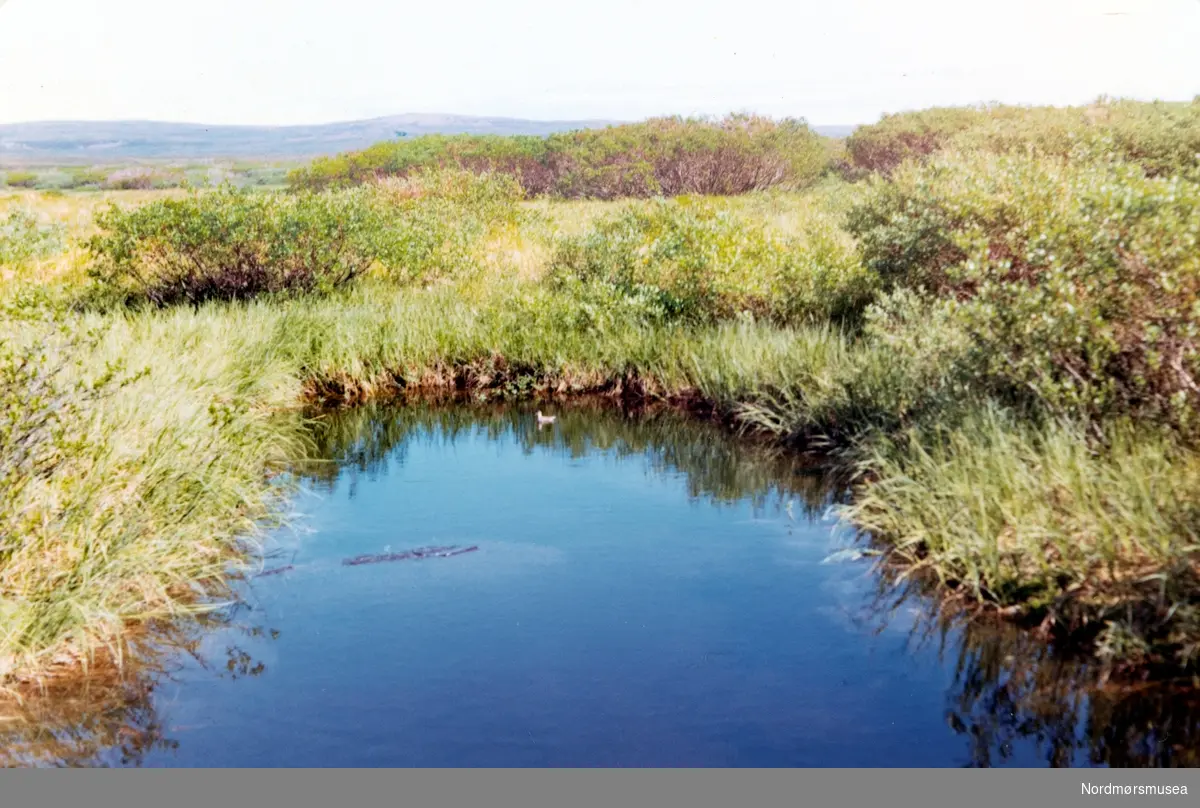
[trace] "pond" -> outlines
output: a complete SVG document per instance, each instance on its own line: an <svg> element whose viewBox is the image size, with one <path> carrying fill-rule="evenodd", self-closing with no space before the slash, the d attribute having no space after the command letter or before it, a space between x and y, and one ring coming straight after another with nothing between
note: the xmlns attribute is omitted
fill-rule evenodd
<svg viewBox="0 0 1200 808"><path fill-rule="evenodd" d="M1090 689L1091 674L1017 629L961 622L882 579L871 560L846 551L854 542L830 511L843 495L834 483L788 455L732 438L714 427L667 413L633 418L603 407L564 407L553 424L539 427L532 412L496 406L367 407L321 418L314 427L319 459L295 469L302 482L294 527L273 534L263 573L239 586L238 603L158 644L158 664L80 693L48 693L0 720L0 734L9 765L293 766L679 766L896 767L1094 765L1200 765L1200 705L1192 689Z"/></svg>

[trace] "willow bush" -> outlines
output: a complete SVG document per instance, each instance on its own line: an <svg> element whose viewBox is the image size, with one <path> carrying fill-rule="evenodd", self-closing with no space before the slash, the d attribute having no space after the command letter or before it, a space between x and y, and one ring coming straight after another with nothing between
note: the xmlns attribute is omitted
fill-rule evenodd
<svg viewBox="0 0 1200 808"><path fill-rule="evenodd" d="M876 124L859 127L845 142L848 163L856 171L889 175L907 160L923 160L947 150L981 150L996 153L1029 154L1076 159L1114 158L1138 164L1151 176L1165 176L1195 169L1200 161L1200 98L1189 103L1145 102L1103 99L1084 107L1028 107L997 105L969 107L936 108L886 115Z"/></svg>
<svg viewBox="0 0 1200 808"><path fill-rule="evenodd" d="M298 190L346 187L383 177L402 176L428 168L453 168L479 173L499 173L515 176L528 196L607 199L695 194L727 195L778 187L795 188L809 185L826 171L831 156L825 141L800 120L774 120L753 116L730 116L721 120L661 118L633 124L553 134L548 136L432 135L377 144L365 150L319 159L289 175L289 185Z"/></svg>
<svg viewBox="0 0 1200 808"><path fill-rule="evenodd" d="M907 163L888 181L877 180L849 219L867 266L886 287L920 289L971 337L978 381L1004 396L1030 396L1053 409L1094 418L1131 413L1194 430L1200 401L1200 181L1181 175L1154 178L1136 163L1070 163L1032 156L999 156L976 152L942 155L923 165Z"/></svg>
<svg viewBox="0 0 1200 808"><path fill-rule="evenodd" d="M856 321L874 293L874 281L862 267L852 245L832 222L815 216L797 236L783 236L710 203L686 198L631 208L604 219L583 235L561 239L553 259L549 280L560 287L569 283L602 284L643 303L664 318L699 322L723 320L745 314L784 324L806 321Z"/></svg>
<svg viewBox="0 0 1200 808"><path fill-rule="evenodd" d="M403 183L379 184L337 191L293 194L253 192L226 185L212 192L195 192L182 199L162 199L131 209L113 205L95 218L99 232L86 242L94 258L90 271L100 291L126 302L146 301L157 306L185 303L196 305L209 300L244 300L268 293L327 294L378 267L383 276L395 281L418 282L468 266L480 239L494 227L516 222L519 190L510 179L461 173L427 173Z"/></svg>

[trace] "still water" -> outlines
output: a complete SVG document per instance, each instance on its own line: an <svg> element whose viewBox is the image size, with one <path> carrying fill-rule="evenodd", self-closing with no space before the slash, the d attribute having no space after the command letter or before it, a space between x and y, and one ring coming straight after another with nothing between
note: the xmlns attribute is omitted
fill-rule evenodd
<svg viewBox="0 0 1200 808"><path fill-rule="evenodd" d="M186 632L152 671L81 696L57 694L0 727L10 764L275 767L312 766L743 766L1198 765L1198 708L1188 691L1084 692L1089 671L1060 660L1020 631L954 625L918 596L903 598L882 584L870 561L843 551L852 541L828 513L840 496L834 485L790 459L674 416L632 419L604 409L562 409L556 423L539 429L532 413L510 408L430 407L361 410L322 418L315 430L321 460L301 466L296 527L273 535L264 571L239 588L240 603ZM402 556L428 546L471 551L423 558ZM393 560L347 565L345 560L384 554Z"/></svg>

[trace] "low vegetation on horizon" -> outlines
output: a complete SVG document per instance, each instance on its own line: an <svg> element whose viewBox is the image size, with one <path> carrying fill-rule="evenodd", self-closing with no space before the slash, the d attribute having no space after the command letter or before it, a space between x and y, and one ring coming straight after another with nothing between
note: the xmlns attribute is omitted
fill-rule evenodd
<svg viewBox="0 0 1200 808"><path fill-rule="evenodd" d="M30 165L0 170L0 188L11 190L36 190L48 192L90 192L132 190L163 190L190 187L215 187L225 184L237 187L271 190L285 188L289 171L296 167L296 162L269 161L245 159L233 160L224 159L191 162L163 160L82 165Z"/></svg>
<svg viewBox="0 0 1200 808"><path fill-rule="evenodd" d="M299 408L450 389L504 398L595 393L654 399L709 412L729 425L820 453L855 475L855 494L842 515L885 552L889 569L942 597L987 607L1041 628L1057 643L1094 654L1115 668L1195 669L1200 654L1200 182L1200 105L1101 101L1088 107L931 110L890 116L838 143L819 137L799 121L671 119L543 138L456 136L402 140L315 162L289 175L290 188L47 194L21 188L0 196L0 548L0 678L25 677L118 644L131 626L211 605L288 496L281 472L311 452Z"/></svg>
<svg viewBox="0 0 1200 808"><path fill-rule="evenodd" d="M720 120L661 118L638 123L535 136L458 135L426 137L385 142L365 150L316 160L288 174L291 188L312 190L352 185L385 177L400 177L431 168L500 173L516 177L527 195L574 199L609 199L690 194L727 195L777 188L798 189L814 183L828 168L831 144L799 120L776 120L748 115L732 115Z"/></svg>

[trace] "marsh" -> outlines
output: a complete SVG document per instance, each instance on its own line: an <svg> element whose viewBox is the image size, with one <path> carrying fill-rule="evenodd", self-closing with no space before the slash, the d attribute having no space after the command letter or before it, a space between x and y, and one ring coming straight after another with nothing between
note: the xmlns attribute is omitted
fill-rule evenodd
<svg viewBox="0 0 1200 808"><path fill-rule="evenodd" d="M932 600L895 600L872 560L844 550L863 546L830 517L844 493L836 482L793 455L733 439L719 429L668 413L633 418L607 407L577 405L560 411L554 428L539 428L535 412L511 406L366 407L315 418L313 459L294 468L303 481L294 525L273 535L263 567L278 574L246 578L238 605L215 625L198 631L190 654L179 653L170 671L147 676L147 691L118 708L99 702L68 718L48 709L5 724L8 753L26 763L61 763L78 744L109 729L112 738L71 763L156 766L766 766L1194 765L1199 746L1195 700L1168 690L1118 692L1092 688L1087 667L1058 658L1024 632L942 622ZM388 563L347 565L344 560L381 554ZM407 549L456 547L475 552L405 553Z"/></svg>

